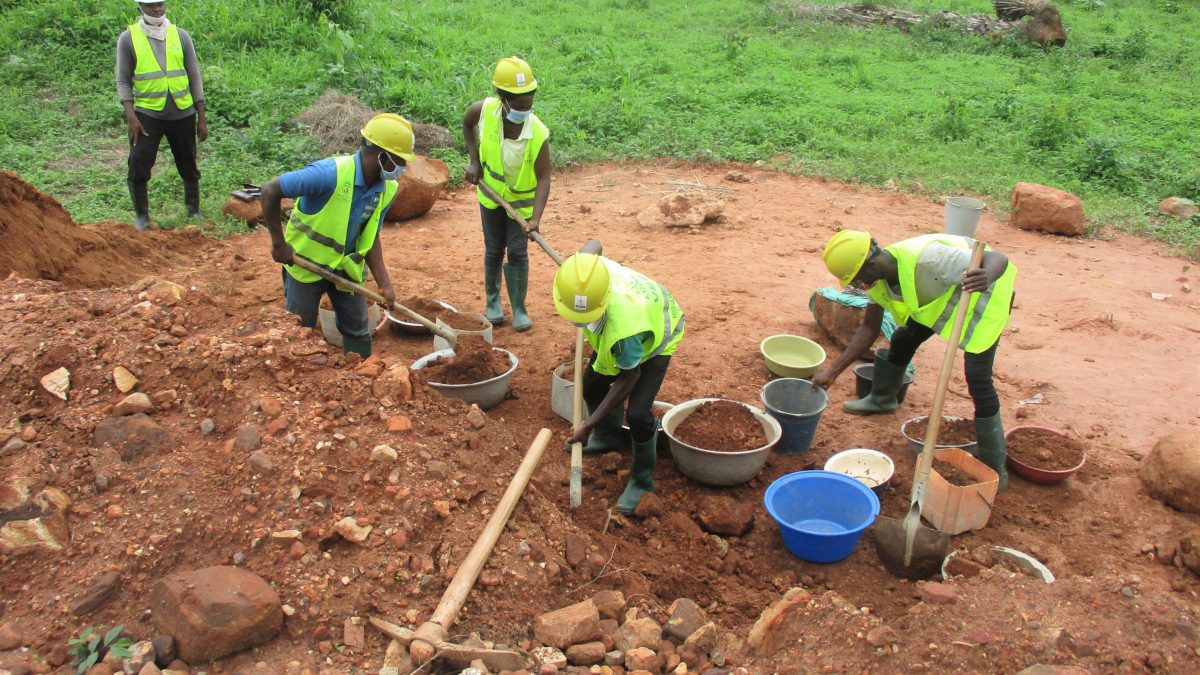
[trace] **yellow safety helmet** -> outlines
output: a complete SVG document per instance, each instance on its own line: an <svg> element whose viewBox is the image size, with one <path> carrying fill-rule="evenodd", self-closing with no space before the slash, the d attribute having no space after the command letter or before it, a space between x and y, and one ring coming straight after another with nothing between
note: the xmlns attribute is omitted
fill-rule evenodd
<svg viewBox="0 0 1200 675"><path fill-rule="evenodd" d="M556 310L566 320L575 323L589 323L595 321L604 313L610 298L610 277L608 269L599 255L588 253L576 253L565 260L556 273L553 288L553 297Z"/></svg>
<svg viewBox="0 0 1200 675"><path fill-rule="evenodd" d="M528 63L516 56L501 58L497 63L494 71L492 83L497 88L513 94L522 94L536 90L538 84Z"/></svg>
<svg viewBox="0 0 1200 675"><path fill-rule="evenodd" d="M823 259L830 272L839 279L840 284L844 287L850 284L861 269L869 256L871 245L871 236L868 232L856 230L843 230L836 233L826 244L823 254Z"/></svg>
<svg viewBox="0 0 1200 675"><path fill-rule="evenodd" d="M361 130L362 136L373 144L396 156L408 161L415 161L415 155L413 151L414 137L411 123L399 115L392 113L382 113L371 118Z"/></svg>

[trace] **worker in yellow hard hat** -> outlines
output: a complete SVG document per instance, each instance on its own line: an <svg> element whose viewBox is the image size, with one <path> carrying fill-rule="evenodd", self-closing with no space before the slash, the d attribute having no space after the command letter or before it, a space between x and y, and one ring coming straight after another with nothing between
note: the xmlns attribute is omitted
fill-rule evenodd
<svg viewBox="0 0 1200 675"><path fill-rule="evenodd" d="M483 181L523 216L532 232L537 232L550 193L551 161L548 128L531 112L538 83L530 66L523 59L514 56L501 59L495 66L492 80L495 96L476 101L467 110L463 119L463 131L469 162L465 178L474 185ZM528 234L499 204L477 189L484 240L484 273L486 300L485 317L494 325L502 325L504 318L500 295L502 270L511 306L514 331L525 331L533 326L524 305L528 287L529 264L527 250Z"/></svg>
<svg viewBox="0 0 1200 675"><path fill-rule="evenodd" d="M879 334L885 309L891 313L899 326L892 336L890 350L876 352L871 393L863 399L843 403L844 410L856 414L892 413L898 406L897 397L904 373L919 346L936 332L948 340L953 324L953 317L963 292L970 293L960 348L964 350L966 382L975 407L975 423L980 459L1000 475L1001 489L1007 488L1006 449L998 395L994 387L992 371L999 339L1009 319L1017 269L1003 253L986 249L980 268L968 269L973 241L949 234L921 235L881 248L867 231L843 230L831 237L822 254L827 267L842 285L865 289L870 299L862 322L842 354L828 367L813 375L813 385L825 388L872 345Z"/></svg>
<svg viewBox="0 0 1200 675"><path fill-rule="evenodd" d="M412 125L403 116L385 112L370 119L361 130L362 142L355 155L326 158L268 181L262 188L263 219L272 239L272 258L282 266L286 310L298 315L302 326L315 328L321 296L328 295L336 315L337 328L343 337L343 350L367 357L371 355L371 337L366 300L292 263L296 255L361 285L368 267L388 305L397 299L383 257L380 227L397 191L397 180L414 158ZM281 224L280 204L283 197L297 199L285 232Z"/></svg>
<svg viewBox="0 0 1200 675"><path fill-rule="evenodd" d="M653 471L657 458L658 419L651 410L673 355L683 336L685 319L682 309L664 286L603 256L601 242L592 239L561 265L554 280L553 299L559 315L582 329L595 354L583 381L583 394L590 414L573 432L567 443L586 442L585 452L594 453L621 449L621 422L624 415L631 432L633 456L630 478L616 505L620 513L634 513L643 495L654 490Z"/></svg>

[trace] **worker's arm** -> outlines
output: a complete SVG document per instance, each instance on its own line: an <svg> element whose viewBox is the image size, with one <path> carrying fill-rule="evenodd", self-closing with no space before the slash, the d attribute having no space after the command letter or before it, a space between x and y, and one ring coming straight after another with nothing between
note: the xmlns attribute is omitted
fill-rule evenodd
<svg viewBox="0 0 1200 675"><path fill-rule="evenodd" d="M381 293L387 301L388 309L396 300L396 294L392 285L382 253L382 236L377 234L376 239L365 259L371 273L375 279Z"/></svg>
<svg viewBox="0 0 1200 675"><path fill-rule="evenodd" d="M124 117L127 124L129 141L131 146L135 146L140 136L149 136L135 113L133 101L132 79L135 68L136 58L128 29L119 36L116 48L115 79L118 96L124 110Z"/></svg>
<svg viewBox="0 0 1200 675"><path fill-rule="evenodd" d="M208 129L206 119L205 99L200 69L191 37L186 31L180 29L180 42L184 57L184 67L188 77L189 87L197 114L196 126L197 140L203 142L208 138Z"/></svg>
<svg viewBox="0 0 1200 675"><path fill-rule="evenodd" d="M480 100L471 105L464 114L462 129L469 162L464 179L473 184L477 184L482 171L476 135L476 128L480 121L481 112L484 101Z"/></svg>
<svg viewBox="0 0 1200 675"><path fill-rule="evenodd" d="M260 200L262 207L264 224L271 237L272 243L272 257L275 262L283 264L291 264L293 260L294 250L285 240L281 220L281 202L283 194L280 184L279 178L273 178L262 186Z"/></svg>
<svg viewBox="0 0 1200 675"><path fill-rule="evenodd" d="M528 231L533 232L538 232L542 215L550 193L551 183L551 172L550 145L548 140L543 144L535 161L534 168L537 181L532 215L528 222Z"/></svg>
<svg viewBox="0 0 1200 675"><path fill-rule="evenodd" d="M980 292L985 291L1006 271L1009 261L1006 255L996 251L985 251L980 268L969 269L965 271L961 290L968 292Z"/></svg>
<svg viewBox="0 0 1200 675"><path fill-rule="evenodd" d="M828 367L815 374L811 380L814 386L825 388L832 384L842 372L865 352L873 343L880 333L884 311L881 305L869 303L866 308L862 322L852 336L843 353Z"/></svg>
<svg viewBox="0 0 1200 675"><path fill-rule="evenodd" d="M621 370L610 387L604 399L594 412L575 429L567 443L584 443L597 423L616 408L626 401L633 391L640 377L640 366L626 370Z"/></svg>

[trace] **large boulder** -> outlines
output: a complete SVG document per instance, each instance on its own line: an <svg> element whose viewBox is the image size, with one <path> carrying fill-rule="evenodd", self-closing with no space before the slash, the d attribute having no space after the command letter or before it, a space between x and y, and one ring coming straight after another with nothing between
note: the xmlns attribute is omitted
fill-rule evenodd
<svg viewBox="0 0 1200 675"><path fill-rule="evenodd" d="M1179 197L1168 197L1160 202L1158 209L1160 213L1177 217L1185 220L1200 212L1200 208L1192 200Z"/></svg>
<svg viewBox="0 0 1200 675"><path fill-rule="evenodd" d="M283 614L279 596L264 579L243 569L227 566L215 566L198 570L176 573L165 577L152 587L149 604L155 626L162 634L174 636L178 658L192 664L203 663L262 644L276 635L282 626Z"/></svg>
<svg viewBox="0 0 1200 675"><path fill-rule="evenodd" d="M248 226L253 227L263 222L263 213L261 199L257 198L250 201L244 201L235 197L230 197L222 207L222 212L232 217L245 222ZM294 207L294 200L284 197L281 201L281 217L286 219Z"/></svg>
<svg viewBox="0 0 1200 675"><path fill-rule="evenodd" d="M450 178L449 170L443 161L433 158L418 155L413 161L407 162L407 167L398 180L398 190L386 216L386 221L402 221L422 216L430 210L442 193Z"/></svg>
<svg viewBox="0 0 1200 675"><path fill-rule="evenodd" d="M835 343L844 348L849 344L851 338L862 322L865 314L865 307L852 307L830 299L819 292L814 292L810 305L817 324ZM869 357L874 355L874 349L888 345L887 339L881 334L874 342L871 349L866 355Z"/></svg>
<svg viewBox="0 0 1200 675"><path fill-rule="evenodd" d="M1152 496L1181 511L1200 515L1200 433L1185 431L1162 437L1143 461L1139 475L1147 490Z"/></svg>
<svg viewBox="0 0 1200 675"><path fill-rule="evenodd" d="M1016 184L1013 189L1011 199L1012 223L1020 228L1027 230L1037 230L1057 234L1076 236L1084 233L1086 221L1081 200L1076 196L1066 191L1038 184L1021 182Z"/></svg>

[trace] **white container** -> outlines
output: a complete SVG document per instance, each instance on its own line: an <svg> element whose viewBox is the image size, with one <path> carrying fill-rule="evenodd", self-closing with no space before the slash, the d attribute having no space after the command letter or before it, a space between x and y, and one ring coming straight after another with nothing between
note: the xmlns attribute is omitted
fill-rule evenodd
<svg viewBox="0 0 1200 675"><path fill-rule="evenodd" d="M473 317L477 319L481 328L476 330L464 329L457 329L444 322L439 316L433 323L440 328L456 333L459 338L470 335L479 335L489 344L493 344L492 333L492 325L482 314L466 312L456 312L457 314ZM433 343L434 350L438 351L451 348L451 345L439 335L434 334Z"/></svg>
<svg viewBox="0 0 1200 675"><path fill-rule="evenodd" d="M974 237L986 203L977 199L966 197L951 197L946 199L945 212L946 232L949 234L973 238Z"/></svg>
<svg viewBox="0 0 1200 675"><path fill-rule="evenodd" d="M336 325L336 313L331 309L319 308L318 318L319 326L326 341L336 347L343 347L344 343L343 337ZM382 313L378 305L371 303L368 308L368 324L372 335L376 332L381 322Z"/></svg>
<svg viewBox="0 0 1200 675"><path fill-rule="evenodd" d="M829 458L824 466L824 470L843 474L852 477L866 485L879 495L883 493L894 474L894 463L887 455L875 449L853 448L838 453Z"/></svg>

